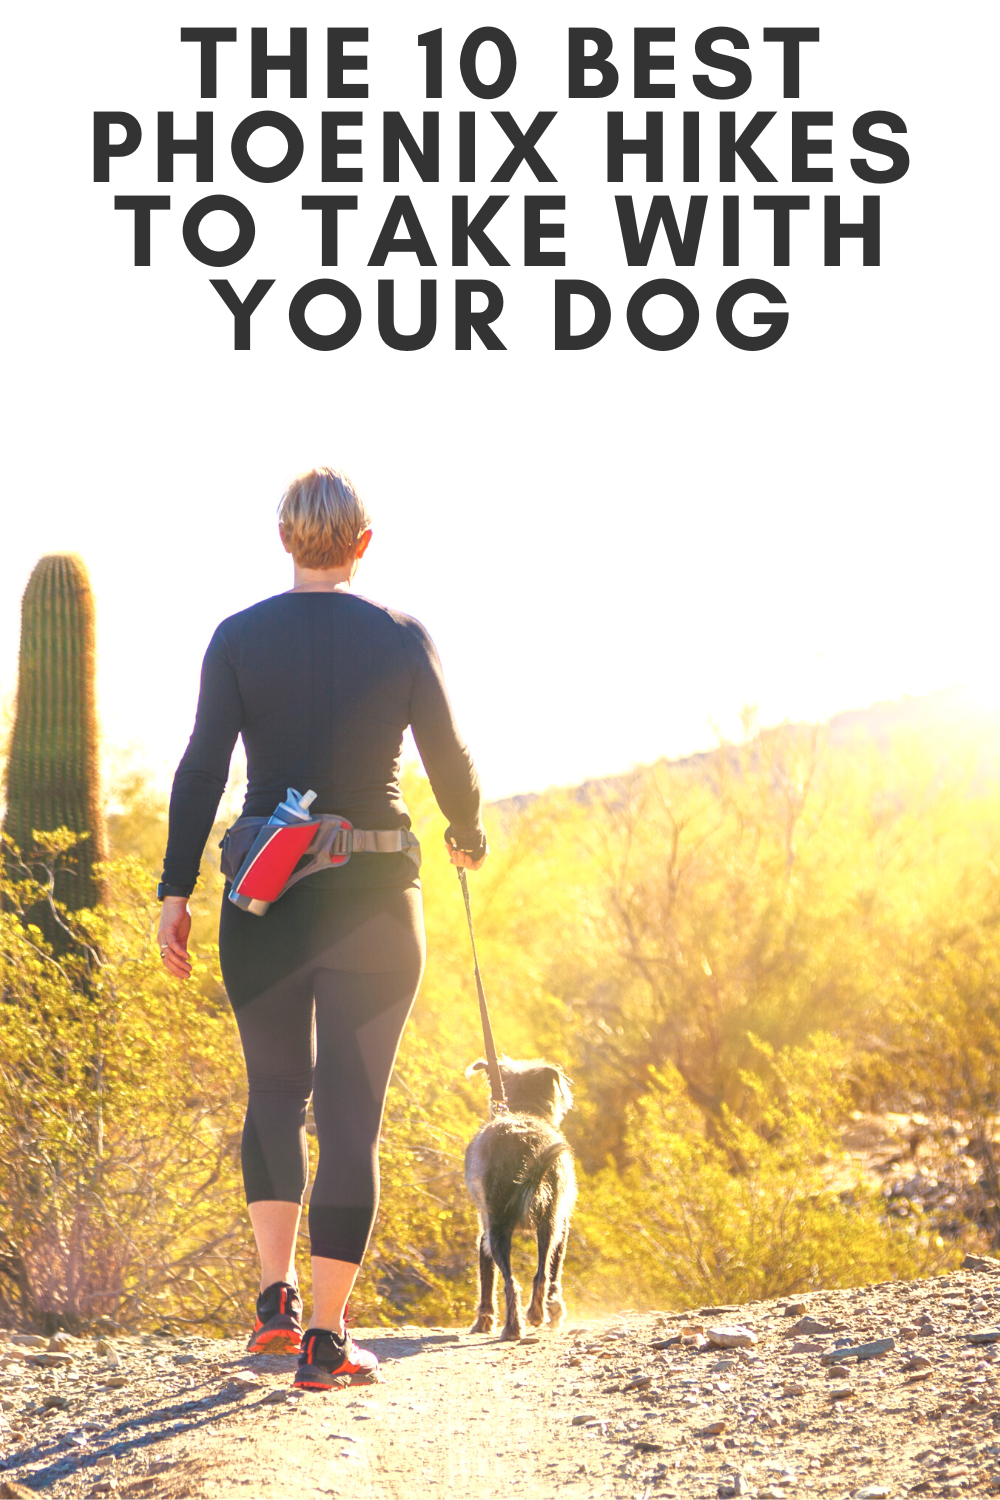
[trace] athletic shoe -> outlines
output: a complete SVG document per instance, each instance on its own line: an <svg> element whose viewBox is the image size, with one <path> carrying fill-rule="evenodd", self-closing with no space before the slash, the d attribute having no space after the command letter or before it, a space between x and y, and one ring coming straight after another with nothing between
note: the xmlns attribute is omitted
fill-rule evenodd
<svg viewBox="0 0 1000 1500"><path fill-rule="evenodd" d="M248 1352L273 1355L298 1353L301 1346L302 1330L301 1323L302 1301L297 1287L280 1281L268 1287L257 1297L255 1326L247 1346Z"/></svg>
<svg viewBox="0 0 1000 1500"><path fill-rule="evenodd" d="M347 1331L343 1337L336 1337L329 1330L309 1329L302 1335L302 1346L293 1386L299 1389L326 1391L353 1385L366 1385L379 1383L379 1369L377 1357L369 1351L358 1348Z"/></svg>

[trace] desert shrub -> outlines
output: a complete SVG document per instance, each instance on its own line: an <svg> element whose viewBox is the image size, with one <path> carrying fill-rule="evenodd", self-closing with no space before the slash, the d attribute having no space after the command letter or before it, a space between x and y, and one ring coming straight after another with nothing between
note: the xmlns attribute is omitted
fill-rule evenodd
<svg viewBox="0 0 1000 1500"><path fill-rule="evenodd" d="M670 1063L711 1134L722 1140L726 1113L750 1123L760 1104L759 1082L780 1095L783 1086L758 1038L776 1055L828 1033L841 1043L855 1102L867 1108L918 1108L925 1095L911 1066L918 1049L938 1059L936 979L931 983L929 933L981 921L985 826L997 827L997 798L971 800L960 776L947 776L910 749L829 751L811 731L788 729L761 735L693 765L648 767L625 780L588 813L587 920L551 964L546 982L566 1007L576 1070L586 1079L577 1131L585 1166L594 1171L611 1153L620 1167L629 1160L623 1133L630 1103L645 1089L649 1071Z"/></svg>
<svg viewBox="0 0 1000 1500"><path fill-rule="evenodd" d="M0 1315L31 1326L77 1328L103 1317L130 1324L171 1320L221 1327L232 1321L235 1285L246 1280L248 1244L237 1187L242 1082L227 1015L202 997L197 974L184 986L167 986L154 940L156 909L145 870L132 860L106 866L109 907L71 913L51 903L65 940L58 958L22 915L47 895L44 884L26 874L9 845L5 854L0 939ZM53 862L73 836L59 833L45 836ZM210 949L201 953L196 968L215 963Z"/></svg>
<svg viewBox="0 0 1000 1500"><path fill-rule="evenodd" d="M760 1097L755 1127L724 1110L715 1138L710 1138L678 1072L658 1069L650 1078L651 1089L629 1107L625 1137L631 1161L622 1172L612 1162L583 1180L576 1226L576 1293L592 1306L641 1308L743 1302L825 1287L847 1286L940 1272L957 1264L962 1253L928 1226L918 1231L887 1220L881 1196L861 1180L835 1180L829 1168L840 1155L831 1121L838 1117L831 1106L845 1103L818 1053L787 1055L781 1104ZM762 1095L759 1084L748 1078L747 1087Z"/></svg>

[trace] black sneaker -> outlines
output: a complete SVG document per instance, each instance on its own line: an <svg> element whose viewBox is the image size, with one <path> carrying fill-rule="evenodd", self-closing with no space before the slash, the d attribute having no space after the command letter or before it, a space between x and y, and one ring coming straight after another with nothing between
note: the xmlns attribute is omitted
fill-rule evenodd
<svg viewBox="0 0 1000 1500"><path fill-rule="evenodd" d="M358 1348L347 1331L343 1337L335 1337L329 1330L309 1329L303 1334L298 1367L293 1383L294 1388L325 1391L353 1385L368 1385L378 1383L380 1377L377 1357L369 1351Z"/></svg>
<svg viewBox="0 0 1000 1500"><path fill-rule="evenodd" d="M289 1354L300 1352L302 1333L301 1322L302 1302L297 1286L280 1281L268 1287L257 1297L255 1326L247 1346L248 1353Z"/></svg>

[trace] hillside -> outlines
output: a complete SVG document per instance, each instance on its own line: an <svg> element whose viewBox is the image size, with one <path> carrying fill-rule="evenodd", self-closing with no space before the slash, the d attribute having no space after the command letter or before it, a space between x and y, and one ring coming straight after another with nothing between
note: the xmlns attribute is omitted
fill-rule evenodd
<svg viewBox="0 0 1000 1500"><path fill-rule="evenodd" d="M877 703L865 708L842 711L819 727L823 741L836 748L859 748L869 745L885 752L899 738L915 738L926 745L930 753L950 765L957 754L966 754L975 779L980 782L1000 777L1000 714L986 709L963 688L950 688L924 695ZM607 800L614 805L630 781L625 773L590 779L572 789L575 798L584 804ZM491 805L504 819L518 814L547 794L531 792L500 799ZM718 754L715 748L657 764L677 769L696 769L709 766ZM804 733L813 730L811 725L791 723L786 728Z"/></svg>

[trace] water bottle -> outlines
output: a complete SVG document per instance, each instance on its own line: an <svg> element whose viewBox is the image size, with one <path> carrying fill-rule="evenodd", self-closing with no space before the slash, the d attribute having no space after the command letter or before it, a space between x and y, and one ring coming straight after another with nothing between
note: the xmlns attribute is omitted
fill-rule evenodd
<svg viewBox="0 0 1000 1500"><path fill-rule="evenodd" d="M318 793L309 789L304 795L289 787L285 799L276 809L260 832L231 886L229 899L242 909L257 915L263 915L282 892L286 883L315 836L317 821L310 816L309 810Z"/></svg>

